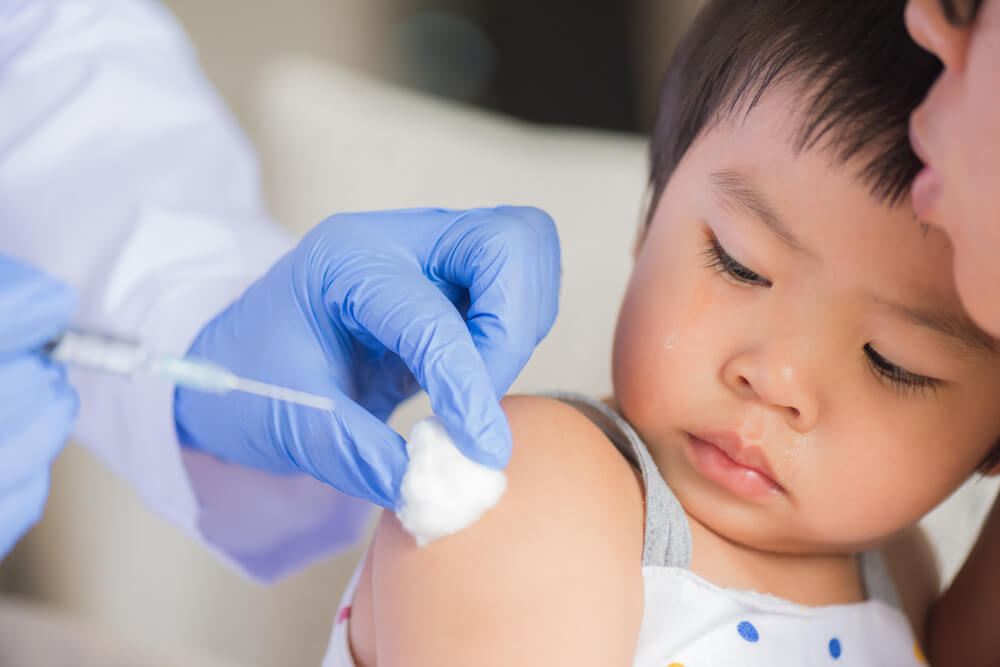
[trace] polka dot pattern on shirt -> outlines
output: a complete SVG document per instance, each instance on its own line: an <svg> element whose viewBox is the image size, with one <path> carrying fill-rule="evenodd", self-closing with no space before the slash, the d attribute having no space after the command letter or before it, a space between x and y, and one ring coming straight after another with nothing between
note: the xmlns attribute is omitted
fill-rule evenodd
<svg viewBox="0 0 1000 667"><path fill-rule="evenodd" d="M758 630L751 622L744 620L739 623L737 627L737 631L742 638L747 641L752 643L757 642L760 638ZM842 652L842 646L838 637L832 637L828 643L828 650L831 657L835 659L840 659ZM914 647L914 654L923 662L919 646L915 642ZM684 667L679 663L673 663L667 667Z"/></svg>
<svg viewBox="0 0 1000 667"><path fill-rule="evenodd" d="M759 634L755 626L748 621L741 621L737 627L738 632L742 638L749 642L757 642L759 639Z"/></svg>

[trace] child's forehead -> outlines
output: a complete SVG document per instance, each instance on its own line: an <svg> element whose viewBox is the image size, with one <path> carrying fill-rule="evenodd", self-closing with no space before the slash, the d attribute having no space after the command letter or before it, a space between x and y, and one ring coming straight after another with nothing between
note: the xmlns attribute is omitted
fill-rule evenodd
<svg viewBox="0 0 1000 667"><path fill-rule="evenodd" d="M895 118L862 111L846 103L841 106L826 99L827 77L808 79L803 73L792 71L777 79L741 88L728 103L721 106L701 134L723 127L742 130L743 137L766 136L766 141L779 143L788 148L792 154L818 153L826 159L829 170L840 173L847 170L867 189L874 201L892 208L907 201L911 182L922 165L909 144L907 114Z"/></svg>
<svg viewBox="0 0 1000 667"><path fill-rule="evenodd" d="M929 230L917 221L908 198L893 204L875 197L859 173L864 164L860 158L841 165L825 148L815 147L799 150L789 137L797 121L779 96L771 96L749 114L721 122L692 145L692 168L681 188L696 188L704 205L747 220L764 221L774 238L792 240L784 245L803 248L816 258L837 258L843 267L878 274L889 270L915 284L950 282L950 247L945 236L937 230Z"/></svg>

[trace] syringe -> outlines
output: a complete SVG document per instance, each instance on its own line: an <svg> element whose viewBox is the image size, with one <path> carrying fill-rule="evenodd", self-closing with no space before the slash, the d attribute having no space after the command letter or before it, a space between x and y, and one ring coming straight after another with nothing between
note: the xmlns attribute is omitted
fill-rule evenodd
<svg viewBox="0 0 1000 667"><path fill-rule="evenodd" d="M222 394L232 391L244 392L330 411L335 410L335 403L331 398L237 376L218 364L190 357L181 358L158 354L147 349L139 342L108 334L74 329L70 329L43 347L44 351L53 361L129 376L149 374L197 391Z"/></svg>

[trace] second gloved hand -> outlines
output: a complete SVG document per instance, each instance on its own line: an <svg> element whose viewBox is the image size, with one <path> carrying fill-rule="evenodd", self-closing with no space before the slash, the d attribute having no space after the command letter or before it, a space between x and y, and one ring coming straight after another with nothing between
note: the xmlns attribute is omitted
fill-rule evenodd
<svg viewBox="0 0 1000 667"><path fill-rule="evenodd" d="M40 518L48 496L50 466L62 448L72 429L78 406L77 394L67 382L65 371L45 358L39 348L67 328L75 305L75 297L70 288L19 262L0 256L0 559L6 554L23 534Z"/></svg>
<svg viewBox="0 0 1000 667"><path fill-rule="evenodd" d="M336 215L321 223L231 306L204 327L188 354L217 362L241 376L328 396L338 404L333 413L237 393L216 397L178 388L174 412L182 442L226 460L279 473L308 473L343 491L395 510L407 461L403 440L383 423L397 404L422 386L459 449L469 458L497 469L507 464L512 436L497 399L506 391L556 317L560 266L559 244L551 218L538 209L505 207L464 211L421 209Z"/></svg>

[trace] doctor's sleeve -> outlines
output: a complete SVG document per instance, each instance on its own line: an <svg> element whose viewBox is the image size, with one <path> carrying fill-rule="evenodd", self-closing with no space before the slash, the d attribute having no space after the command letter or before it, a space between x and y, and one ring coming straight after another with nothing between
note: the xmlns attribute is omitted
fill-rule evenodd
<svg viewBox="0 0 1000 667"><path fill-rule="evenodd" d="M0 253L27 261L76 288L80 301L75 324L134 337L163 353L183 355L201 328L292 246L293 240L273 224L260 197L255 158L245 138L201 72L185 34L165 9L145 0L0 0L0 169ZM226 463L180 446L175 429L172 386L162 382L73 371L70 376L82 399L74 437L137 488L147 504L231 563L258 578L269 579L357 540L367 522L368 505L305 476L276 476Z"/></svg>

